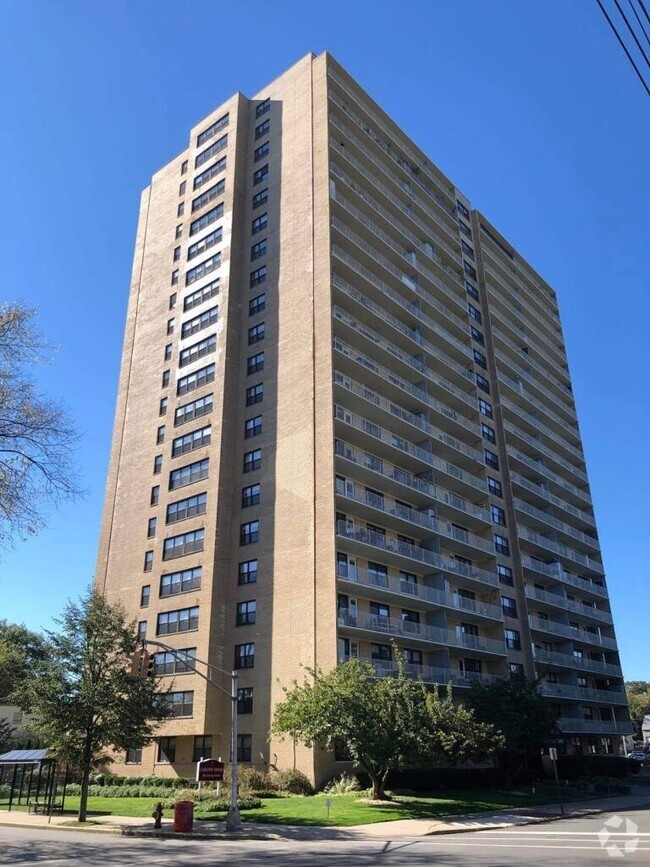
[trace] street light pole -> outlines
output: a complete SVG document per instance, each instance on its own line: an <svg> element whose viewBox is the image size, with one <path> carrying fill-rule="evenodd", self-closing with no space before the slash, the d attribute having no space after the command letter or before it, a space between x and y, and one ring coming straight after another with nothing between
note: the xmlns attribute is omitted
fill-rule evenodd
<svg viewBox="0 0 650 867"><path fill-rule="evenodd" d="M195 657L191 657L193 663L200 663L206 666L208 671L208 676L195 669L195 674L229 697L231 701L231 802L227 814L225 824L228 831L238 832L242 830L241 814L237 805L238 787L237 726L237 686L238 676L236 670L227 671ZM145 639L141 642L143 647L147 645L161 648L186 664L188 660L188 655L178 651L163 642ZM230 692L213 681L210 675L211 669L231 677L231 688Z"/></svg>

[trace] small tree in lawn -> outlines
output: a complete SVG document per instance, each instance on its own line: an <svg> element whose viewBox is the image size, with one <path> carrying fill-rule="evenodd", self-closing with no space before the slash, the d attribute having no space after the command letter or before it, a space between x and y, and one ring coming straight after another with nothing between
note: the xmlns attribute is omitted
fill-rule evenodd
<svg viewBox="0 0 650 867"><path fill-rule="evenodd" d="M455 707L449 694L442 700L421 682L405 677L402 663L395 677L378 677L370 664L350 659L326 674L309 668L304 682L285 690L285 699L276 706L272 730L274 734L296 738L308 746L320 743L332 750L338 742L345 745L353 761L367 773L371 779L374 799L383 799L390 772L408 764L420 765L445 759L455 761L489 755L501 743L495 727L479 725L473 720L471 712Z"/></svg>
<svg viewBox="0 0 650 867"><path fill-rule="evenodd" d="M134 622L128 622L121 606L109 604L103 596L90 592L77 604L69 603L58 621L61 631L48 633L47 656L28 683L28 705L36 720L35 726L44 743L53 750L59 760L78 770L81 776L81 793L78 822L86 821L89 777L93 769L112 760L108 752L111 747L122 750L140 747L151 740L158 723L170 715L166 694L159 692L155 679L135 679L129 675L129 655L136 649L138 641Z"/></svg>

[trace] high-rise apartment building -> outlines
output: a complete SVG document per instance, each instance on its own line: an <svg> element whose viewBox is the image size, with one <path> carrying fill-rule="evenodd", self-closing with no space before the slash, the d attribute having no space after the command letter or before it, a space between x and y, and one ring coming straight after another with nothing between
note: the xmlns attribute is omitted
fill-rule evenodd
<svg viewBox="0 0 650 867"><path fill-rule="evenodd" d="M138 619L142 635L187 652L185 662L160 652L155 670L173 679L174 718L164 724L156 744L126 756L128 773L192 773L194 759L229 754L229 701L193 673L192 656L239 673L238 753L241 761L292 766L293 745L267 739L274 705L305 666L331 667L350 656L371 660L380 676L395 670L394 641L410 674L431 684L452 682L459 697L475 679L490 681L517 672L543 677L541 689L553 705L569 751L616 752L630 725L555 292L328 54L308 55L250 100L237 93L191 131L187 149L156 173L142 196L96 584ZM336 757L299 747L297 765L317 779L333 771Z"/></svg>

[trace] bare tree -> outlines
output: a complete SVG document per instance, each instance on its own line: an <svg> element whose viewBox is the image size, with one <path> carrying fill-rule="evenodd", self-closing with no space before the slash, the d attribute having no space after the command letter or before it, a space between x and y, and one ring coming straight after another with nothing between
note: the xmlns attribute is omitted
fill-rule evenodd
<svg viewBox="0 0 650 867"><path fill-rule="evenodd" d="M56 505L63 499L82 494L72 456L79 434L66 409L59 404L38 393L34 382L33 367L49 363L54 349L34 327L35 310L16 303L7 303L0 307L0 546L9 546L14 539L36 533L44 525L44 516L48 506Z"/></svg>

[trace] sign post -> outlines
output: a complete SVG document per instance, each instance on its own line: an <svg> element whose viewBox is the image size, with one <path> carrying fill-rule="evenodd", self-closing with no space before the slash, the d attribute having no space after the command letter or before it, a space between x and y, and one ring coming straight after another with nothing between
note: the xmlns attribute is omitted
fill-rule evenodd
<svg viewBox="0 0 650 867"><path fill-rule="evenodd" d="M564 807L562 793L557 769L558 751L556 747L549 747L549 756L553 766L556 783L557 785L559 801L562 815L564 815Z"/></svg>
<svg viewBox="0 0 650 867"><path fill-rule="evenodd" d="M197 763L197 782L213 782L222 783L224 776L224 763L216 759L203 759Z"/></svg>

